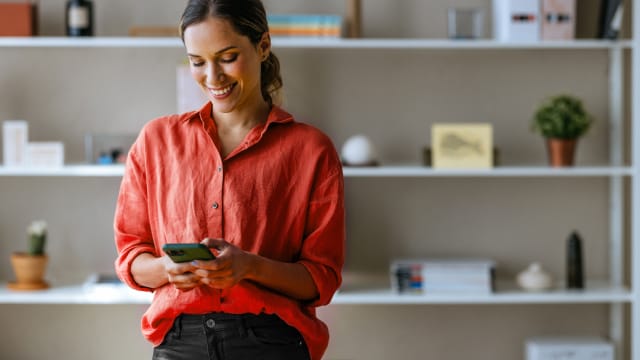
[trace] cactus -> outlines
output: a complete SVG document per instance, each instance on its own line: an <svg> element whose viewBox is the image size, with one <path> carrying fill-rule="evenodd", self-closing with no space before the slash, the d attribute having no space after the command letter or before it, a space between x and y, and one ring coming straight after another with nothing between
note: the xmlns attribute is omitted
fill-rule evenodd
<svg viewBox="0 0 640 360"><path fill-rule="evenodd" d="M44 254L44 250L46 242L47 232L47 226L46 222L42 221L35 221L30 224L28 231L28 254L35 256L40 256Z"/></svg>

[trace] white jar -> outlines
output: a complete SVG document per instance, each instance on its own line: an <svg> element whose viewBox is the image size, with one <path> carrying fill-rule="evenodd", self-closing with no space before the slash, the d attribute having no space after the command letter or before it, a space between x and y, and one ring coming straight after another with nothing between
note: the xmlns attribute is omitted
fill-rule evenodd
<svg viewBox="0 0 640 360"><path fill-rule="evenodd" d="M546 290L552 287L553 283L553 279L551 275L543 269L540 263L535 262L527 266L529 267L517 275L517 282L520 287L527 291L541 291Z"/></svg>

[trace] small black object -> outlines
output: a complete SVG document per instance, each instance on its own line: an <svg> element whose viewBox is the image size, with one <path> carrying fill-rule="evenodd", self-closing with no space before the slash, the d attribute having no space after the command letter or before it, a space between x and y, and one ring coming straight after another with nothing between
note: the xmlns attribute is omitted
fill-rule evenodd
<svg viewBox="0 0 640 360"><path fill-rule="evenodd" d="M66 35L71 37L88 36L93 36L93 3L88 0L68 0L66 3L65 19L66 27Z"/></svg>
<svg viewBox="0 0 640 360"><path fill-rule="evenodd" d="M584 289L583 255L582 252L582 240L579 234L575 231L573 231L567 241L567 289Z"/></svg>

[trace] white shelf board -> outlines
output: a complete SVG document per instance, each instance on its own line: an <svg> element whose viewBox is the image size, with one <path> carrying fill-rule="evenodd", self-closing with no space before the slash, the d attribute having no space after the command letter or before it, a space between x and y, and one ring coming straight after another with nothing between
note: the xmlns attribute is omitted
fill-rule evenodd
<svg viewBox="0 0 640 360"><path fill-rule="evenodd" d="M583 290L574 290L556 289L543 292L527 292L519 290L512 286L505 289L498 288L497 292L490 294L432 294L428 295L414 294L396 294L389 288L350 289L340 290L333 298L332 304L375 304L379 305L390 304L509 304L551 304L626 303L631 302L633 297L631 293L627 288L619 286L610 286L607 282L597 281L587 281L587 288Z"/></svg>
<svg viewBox="0 0 640 360"><path fill-rule="evenodd" d="M517 290L500 290L493 294L427 295L399 295L392 292L390 288L347 290L340 290L333 298L332 304L376 304L380 305L407 304L548 304L611 303L626 303L631 301L632 295L629 290L623 287L612 287L603 282L587 281L588 288L583 291L554 290L546 292L534 293L529 293ZM0 288L0 304L150 304L152 297L151 293L135 291L123 285L108 286L93 290L82 285L63 286L37 291L17 291L8 289L5 283Z"/></svg>
<svg viewBox="0 0 640 360"><path fill-rule="evenodd" d="M359 167L344 167L344 177L595 177L630 176L634 170L630 167L616 167L600 166L557 168L545 166L499 167L491 169L435 169L428 167L413 165L399 165L395 166ZM124 165L66 165L62 167L6 167L0 166L0 176L49 177L121 177L124 172Z"/></svg>
<svg viewBox="0 0 640 360"><path fill-rule="evenodd" d="M60 167L12 167L0 166L0 176L16 176L39 177L57 176L68 177L119 177L123 175L124 171L124 165L67 165Z"/></svg>
<svg viewBox="0 0 640 360"><path fill-rule="evenodd" d="M5 283L0 286L0 304L150 304L152 297L152 293L133 290L123 285L106 286L98 288L92 288L81 285L77 285L54 287L48 289L35 291L19 291L8 289Z"/></svg>
<svg viewBox="0 0 640 360"><path fill-rule="evenodd" d="M607 40L588 40L525 42L503 42L492 40L460 40L438 39L398 39L386 38L382 39L364 38L357 39L329 38L293 38L273 37L273 44L274 48L310 48L333 49L604 49L631 48L634 44L628 40L613 41ZM107 48L111 47L160 48L180 48L184 46L178 37L90 37L86 38L48 37L0 37L0 47L30 47L35 48L50 47Z"/></svg>
<svg viewBox="0 0 640 360"><path fill-rule="evenodd" d="M344 167L344 173L345 177L597 177L620 176L630 176L633 172L632 167L617 167L601 166L554 168L547 166L498 167L491 169L434 169L430 167L418 166L382 166L378 167Z"/></svg>

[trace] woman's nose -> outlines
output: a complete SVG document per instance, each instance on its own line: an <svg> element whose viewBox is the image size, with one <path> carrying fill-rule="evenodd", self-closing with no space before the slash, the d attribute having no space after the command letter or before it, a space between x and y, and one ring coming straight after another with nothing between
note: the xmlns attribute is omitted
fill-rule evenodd
<svg viewBox="0 0 640 360"><path fill-rule="evenodd" d="M224 72L222 68L219 64L213 63L212 63L207 72L207 77L209 78L210 82L215 84L223 81L225 76Z"/></svg>

